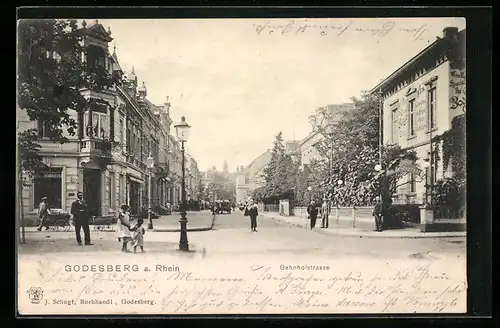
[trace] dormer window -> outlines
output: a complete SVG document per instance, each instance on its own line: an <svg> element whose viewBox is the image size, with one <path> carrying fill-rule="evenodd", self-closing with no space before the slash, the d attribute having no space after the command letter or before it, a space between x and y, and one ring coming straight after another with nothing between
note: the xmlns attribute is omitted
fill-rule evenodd
<svg viewBox="0 0 500 328"><path fill-rule="evenodd" d="M106 66L106 57L105 50L102 48L97 46L91 45L89 45L87 49L87 65L89 69L94 69L99 67L101 68L105 68Z"/></svg>

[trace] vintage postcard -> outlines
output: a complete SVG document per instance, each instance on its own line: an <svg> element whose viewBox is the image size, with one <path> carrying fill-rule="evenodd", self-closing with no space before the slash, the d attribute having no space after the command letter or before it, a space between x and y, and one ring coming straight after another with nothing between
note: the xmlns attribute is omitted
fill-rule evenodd
<svg viewBox="0 0 500 328"><path fill-rule="evenodd" d="M467 308L465 119L466 113L466 22L464 18L218 19L34 19L18 21L17 82L18 187L17 192L17 307L20 315L161 314L165 315L284 314L364 314L465 313Z"/></svg>

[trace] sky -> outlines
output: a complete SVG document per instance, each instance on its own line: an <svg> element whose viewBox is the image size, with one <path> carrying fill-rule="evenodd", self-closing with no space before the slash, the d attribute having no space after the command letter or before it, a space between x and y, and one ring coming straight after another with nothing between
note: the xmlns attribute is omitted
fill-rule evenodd
<svg viewBox="0 0 500 328"><path fill-rule="evenodd" d="M443 28L450 26L465 29L465 19L461 18L425 18L342 19L139 19L98 20L106 29L110 28L114 39L109 46L111 52L114 45L122 69L129 71L134 67L139 83L145 82L149 99L156 104L162 104L168 95L171 103L170 114L175 124L183 115L191 126L190 138L186 146L187 151L197 160L200 170L205 171L214 165L221 171L224 161L228 162L231 172L241 165L247 165L266 150L272 148L275 136L282 130L285 140L301 140L312 130L307 118L318 107L349 102L351 97L360 95L362 90L369 90L442 35Z"/></svg>

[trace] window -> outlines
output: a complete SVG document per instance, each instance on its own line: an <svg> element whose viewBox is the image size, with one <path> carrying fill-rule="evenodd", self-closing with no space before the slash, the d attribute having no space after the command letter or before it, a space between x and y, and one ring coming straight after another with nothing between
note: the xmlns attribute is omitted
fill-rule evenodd
<svg viewBox="0 0 500 328"><path fill-rule="evenodd" d="M436 87L433 87L428 90L428 128L429 130L433 129L436 125Z"/></svg>
<svg viewBox="0 0 500 328"><path fill-rule="evenodd" d="M125 143L124 142L124 120L121 118L120 117L119 124L119 139L121 144Z"/></svg>
<svg viewBox="0 0 500 328"><path fill-rule="evenodd" d="M38 136L41 137L48 137L50 136L49 129L49 125L41 120L38 120L37 124L37 128Z"/></svg>
<svg viewBox="0 0 500 328"><path fill-rule="evenodd" d="M44 168L38 177L34 179L34 208L38 208L40 202L42 197L48 197L49 208L61 208L62 204L61 202L62 192L62 168Z"/></svg>
<svg viewBox="0 0 500 328"><path fill-rule="evenodd" d="M409 114L408 124L408 128L409 136L414 136L415 134L415 120L414 105L415 99L411 99L410 101L409 99L409 109L408 116Z"/></svg>
<svg viewBox="0 0 500 328"><path fill-rule="evenodd" d="M106 64L106 57L104 49L100 47L91 45L92 46L88 46L87 51L87 67L90 69L94 69L98 67L105 68Z"/></svg>
<svg viewBox="0 0 500 328"><path fill-rule="evenodd" d="M398 143L399 139L399 131L398 108L394 108L392 111L392 142L394 143Z"/></svg>
<svg viewBox="0 0 500 328"><path fill-rule="evenodd" d="M90 137L90 132L94 138L98 138L103 139L109 137L109 127L108 118L107 114L93 111L92 114L92 123L89 119L89 112L85 112L85 122L87 122L87 127L92 128L86 130L87 136ZM92 125L90 127L90 122Z"/></svg>

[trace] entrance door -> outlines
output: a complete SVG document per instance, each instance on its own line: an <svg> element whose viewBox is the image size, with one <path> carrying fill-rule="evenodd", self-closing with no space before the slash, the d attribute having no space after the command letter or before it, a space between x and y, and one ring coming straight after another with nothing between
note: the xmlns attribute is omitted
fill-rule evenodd
<svg viewBox="0 0 500 328"><path fill-rule="evenodd" d="M140 208L140 189L141 185L138 183L131 181L130 182L130 207L131 213L136 214L139 212Z"/></svg>
<svg viewBox="0 0 500 328"><path fill-rule="evenodd" d="M83 185L85 187L83 188L84 198L87 202L90 216L91 215L97 216L101 215L101 202L102 204L101 195L101 171L96 169L85 169L83 175L84 181Z"/></svg>

